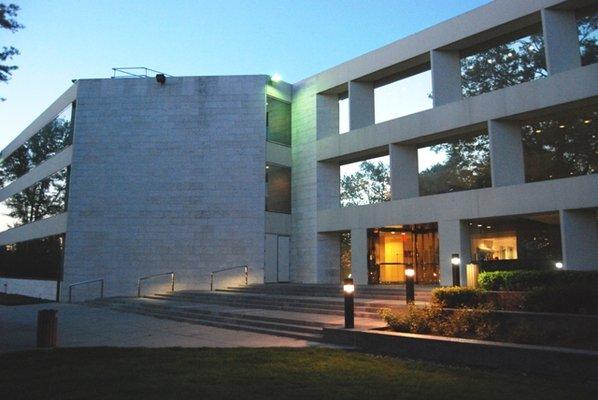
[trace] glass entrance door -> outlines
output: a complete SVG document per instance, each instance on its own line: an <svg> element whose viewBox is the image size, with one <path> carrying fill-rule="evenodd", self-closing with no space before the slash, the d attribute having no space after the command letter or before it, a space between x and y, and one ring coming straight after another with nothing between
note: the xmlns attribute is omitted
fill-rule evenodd
<svg viewBox="0 0 598 400"><path fill-rule="evenodd" d="M370 284L399 284L405 282L405 269L414 268L416 272L415 278L417 283L424 284L431 284L438 283L439 270L438 263L438 247L437 224L421 224L419 225L412 225L392 226L368 230L368 275Z"/></svg>

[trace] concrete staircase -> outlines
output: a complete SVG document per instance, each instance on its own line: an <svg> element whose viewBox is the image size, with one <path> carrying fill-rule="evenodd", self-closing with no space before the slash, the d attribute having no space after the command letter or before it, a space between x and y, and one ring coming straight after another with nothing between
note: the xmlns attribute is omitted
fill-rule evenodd
<svg viewBox="0 0 598 400"><path fill-rule="evenodd" d="M220 289L214 292L185 290L165 294L159 293L139 298L108 298L86 302L89 306L106 307L119 311L129 312L161 318L228 329L247 331L289 337L311 341L322 341L322 328L328 326L341 326L344 322L344 302L340 287L335 285L270 284L272 285L253 285ZM396 287L357 287L356 292L355 307L356 327L374 327L383 325L377 311L383 308L405 306L404 288ZM428 302L431 288L421 287L416 290L416 302Z"/></svg>

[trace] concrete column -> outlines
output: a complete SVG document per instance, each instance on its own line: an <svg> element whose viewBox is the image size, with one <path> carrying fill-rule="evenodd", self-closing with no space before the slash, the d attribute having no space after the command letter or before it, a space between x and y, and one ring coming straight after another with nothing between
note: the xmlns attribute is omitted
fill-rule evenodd
<svg viewBox="0 0 598 400"><path fill-rule="evenodd" d="M368 285L368 273L367 268L368 262L367 255L368 257L367 234L367 229L351 229L351 262L352 274L355 284L360 285Z"/></svg>
<svg viewBox="0 0 598 400"><path fill-rule="evenodd" d="M510 121L502 121L492 120L488 122L488 128L490 148L491 173L492 183L493 187L505 186L525 183L525 171L523 150L523 146L521 138L521 127L519 123Z"/></svg>
<svg viewBox="0 0 598 400"><path fill-rule="evenodd" d="M580 47L577 28L577 23L574 11L543 9L541 13L547 68L550 75L576 68L581 66L581 62Z"/></svg>
<svg viewBox="0 0 598 400"><path fill-rule="evenodd" d="M338 163L330 162L317 162L317 203L318 209L327 209L340 207L340 168Z"/></svg>
<svg viewBox="0 0 598 400"><path fill-rule="evenodd" d="M564 269L572 270L598 270L598 226L596 210L560 210L560 220L561 238Z"/></svg>
<svg viewBox="0 0 598 400"><path fill-rule="evenodd" d="M340 238L338 233L332 232L334 233L317 233L317 282L324 284L338 284L340 281Z"/></svg>
<svg viewBox="0 0 598 400"><path fill-rule="evenodd" d="M431 70L433 94L433 103L434 107L461 100L462 96L461 68L459 51L454 51L432 50L430 54L431 64Z"/></svg>
<svg viewBox="0 0 598 400"><path fill-rule="evenodd" d="M466 285L466 265L471 262L470 240L468 227L466 223L459 220L446 220L438 222L439 253L440 275L440 284L448 286L452 285L452 271L451 256L456 253L459 254L461 260L460 279L461 285Z"/></svg>
<svg viewBox="0 0 598 400"><path fill-rule="evenodd" d="M375 123L374 89L373 82L361 82L351 81L349 84L349 122L350 130L366 127Z"/></svg>
<svg viewBox="0 0 598 400"><path fill-rule="evenodd" d="M389 146L390 160L391 199L396 200L417 197L419 196L418 169L417 147L393 144Z"/></svg>
<svg viewBox="0 0 598 400"><path fill-rule="evenodd" d="M338 95L334 94L318 94L316 97L316 121L317 139L321 139L328 136L339 134L339 118Z"/></svg>

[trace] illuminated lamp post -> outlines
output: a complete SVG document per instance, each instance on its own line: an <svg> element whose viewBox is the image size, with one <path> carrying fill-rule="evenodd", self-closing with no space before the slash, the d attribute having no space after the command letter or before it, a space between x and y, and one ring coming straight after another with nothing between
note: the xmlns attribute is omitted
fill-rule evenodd
<svg viewBox="0 0 598 400"><path fill-rule="evenodd" d="M451 258L452 272L453 282L453 286L460 286L460 267L461 261L459 255L460 254L454 253Z"/></svg>
<svg viewBox="0 0 598 400"><path fill-rule="evenodd" d="M414 279L415 274L415 270L412 268L407 268L409 269L405 269L405 274L406 280L405 278L406 288L406 303L409 304L413 304L415 300Z"/></svg>
<svg viewBox="0 0 598 400"><path fill-rule="evenodd" d="M344 299L344 306L345 328L350 329L354 328L354 292L355 288L354 283L352 278L346 278L343 285Z"/></svg>
<svg viewBox="0 0 598 400"><path fill-rule="evenodd" d="M561 262L557 262L556 261L555 266L558 270L561 270L563 267L563 263Z"/></svg>

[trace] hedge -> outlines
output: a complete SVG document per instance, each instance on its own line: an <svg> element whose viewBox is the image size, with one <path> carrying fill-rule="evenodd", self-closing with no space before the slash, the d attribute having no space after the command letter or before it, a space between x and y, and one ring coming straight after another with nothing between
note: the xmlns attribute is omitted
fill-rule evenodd
<svg viewBox="0 0 598 400"><path fill-rule="evenodd" d="M482 289L491 290L523 291L537 288L541 288L557 286L564 286L576 284L598 285L598 271L557 271L559 270L545 271L516 270L514 271L505 271L483 272L479 274L478 283Z"/></svg>
<svg viewBox="0 0 598 400"><path fill-rule="evenodd" d="M471 308L475 308L486 302L485 290L465 287L440 287L432 290L432 303L441 307L454 308L460 308L464 307Z"/></svg>

